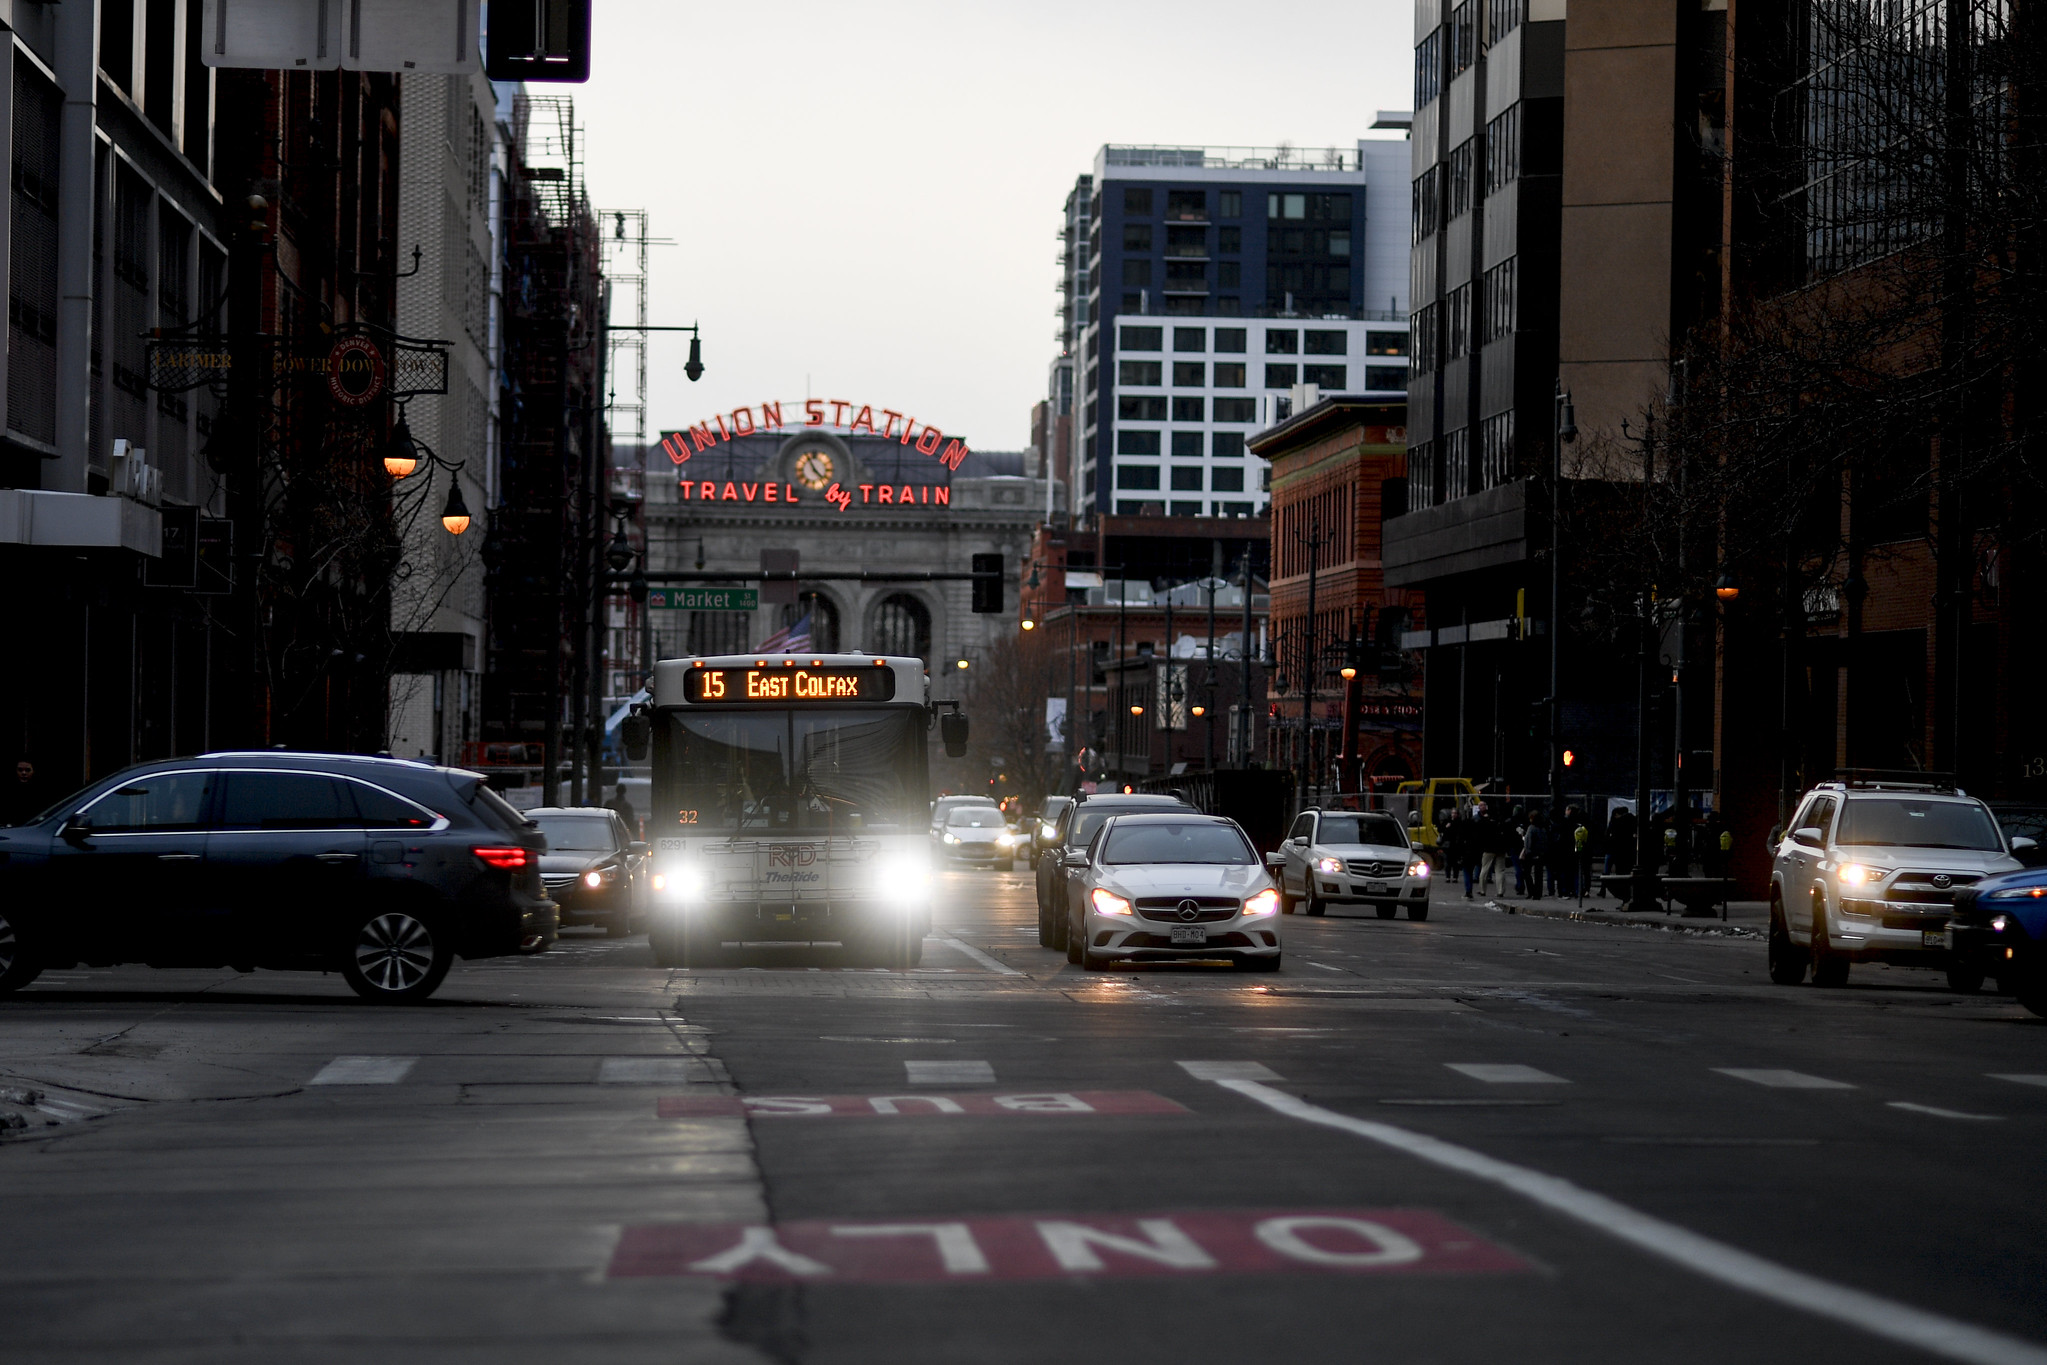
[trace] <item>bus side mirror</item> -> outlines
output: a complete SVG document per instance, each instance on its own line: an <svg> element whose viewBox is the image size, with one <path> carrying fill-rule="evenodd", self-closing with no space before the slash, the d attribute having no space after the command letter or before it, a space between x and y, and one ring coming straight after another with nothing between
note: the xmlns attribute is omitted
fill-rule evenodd
<svg viewBox="0 0 2047 1365"><path fill-rule="evenodd" d="M646 715L636 713L627 715L620 723L620 738L628 760L637 763L647 759L651 737L651 724Z"/></svg>
<svg viewBox="0 0 2047 1365"><path fill-rule="evenodd" d="M948 757L959 758L966 756L969 737L969 721L967 716L956 711L940 715L940 733L944 749Z"/></svg>

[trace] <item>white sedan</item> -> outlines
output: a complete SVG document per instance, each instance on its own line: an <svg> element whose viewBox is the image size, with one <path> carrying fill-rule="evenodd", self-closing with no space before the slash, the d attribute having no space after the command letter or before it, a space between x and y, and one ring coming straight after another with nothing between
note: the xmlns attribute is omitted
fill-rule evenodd
<svg viewBox="0 0 2047 1365"><path fill-rule="evenodd" d="M1246 970L1277 970L1283 957L1277 926L1280 895L1253 845L1233 820L1191 812L1118 815L1106 820L1086 850L1066 853L1066 865L1074 870L1067 940L1069 961L1099 971L1113 962L1227 958Z"/></svg>
<svg viewBox="0 0 2047 1365"><path fill-rule="evenodd" d="M1301 812L1272 861L1289 914L1300 903L1310 917L1323 915L1330 904L1371 904L1380 918L1393 919L1403 905L1412 921L1426 920L1429 909L1431 866L1410 844L1402 822L1387 813L1310 810Z"/></svg>

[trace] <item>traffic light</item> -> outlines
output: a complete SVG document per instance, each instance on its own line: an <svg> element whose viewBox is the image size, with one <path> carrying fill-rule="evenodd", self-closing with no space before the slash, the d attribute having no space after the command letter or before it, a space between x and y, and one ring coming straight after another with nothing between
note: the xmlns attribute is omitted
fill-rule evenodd
<svg viewBox="0 0 2047 1365"><path fill-rule="evenodd" d="M1570 749L1565 749L1562 754L1561 761L1564 767L1569 768L1574 766L1576 757L1575 752Z"/></svg>
<svg viewBox="0 0 2047 1365"><path fill-rule="evenodd" d="M976 576L972 581L972 612L978 614L1000 614L1003 610L1003 556L998 553L976 553L971 558L972 571Z"/></svg>
<svg viewBox="0 0 2047 1365"><path fill-rule="evenodd" d="M578 83L589 80L591 19L589 0L498 0L490 6L485 58L485 73L491 80Z"/></svg>

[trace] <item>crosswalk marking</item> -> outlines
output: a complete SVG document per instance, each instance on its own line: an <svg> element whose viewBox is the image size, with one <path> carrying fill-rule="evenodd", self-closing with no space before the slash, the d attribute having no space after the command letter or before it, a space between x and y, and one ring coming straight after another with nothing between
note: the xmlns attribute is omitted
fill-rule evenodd
<svg viewBox="0 0 2047 1365"><path fill-rule="evenodd" d="M2001 1121L2003 1116L1967 1113L1909 1101L1888 1101L1886 1107L1950 1119L1980 1121Z"/></svg>
<svg viewBox="0 0 2047 1365"><path fill-rule="evenodd" d="M2047 1074L2037 1074L2023 1073L2019 1074L2001 1073L1989 1073L1989 1078L2015 1083L2034 1086L2047 1087Z"/></svg>
<svg viewBox="0 0 2047 1365"><path fill-rule="evenodd" d="M357 1085L394 1084L404 1079L419 1060L416 1056L343 1055L335 1058L327 1064L309 1081L308 1085Z"/></svg>
<svg viewBox="0 0 2047 1365"><path fill-rule="evenodd" d="M1718 1073L1760 1085L1773 1088L1826 1090L1844 1090L1857 1088L1851 1084L1784 1069L1712 1068Z"/></svg>
<svg viewBox="0 0 2047 1365"><path fill-rule="evenodd" d="M1177 1064L1194 1079L1210 1081L1240 1080L1263 1081L1276 1081L1282 1079L1278 1074L1263 1064L1253 1061L1181 1061Z"/></svg>
<svg viewBox="0 0 2047 1365"><path fill-rule="evenodd" d="M1518 1064L1445 1063L1448 1068L1476 1080L1492 1084L1569 1084L1566 1079L1530 1066Z"/></svg>
<svg viewBox="0 0 2047 1365"><path fill-rule="evenodd" d="M713 1079L702 1059L686 1056L615 1056L602 1059L598 1079L601 1084L676 1084L706 1081Z"/></svg>
<svg viewBox="0 0 2047 1365"><path fill-rule="evenodd" d="M984 1060L906 1060L904 1064L908 1081L911 1085L970 1084L993 1084L996 1078L991 1064Z"/></svg>

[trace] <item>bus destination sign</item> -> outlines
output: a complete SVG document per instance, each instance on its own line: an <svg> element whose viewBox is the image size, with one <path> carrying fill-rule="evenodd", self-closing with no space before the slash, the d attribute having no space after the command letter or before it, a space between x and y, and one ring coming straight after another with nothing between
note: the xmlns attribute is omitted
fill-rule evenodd
<svg viewBox="0 0 2047 1365"><path fill-rule="evenodd" d="M893 699L895 687L894 671L886 666L840 666L759 665L752 667L692 667L685 675L684 695L691 703L753 703L757 704L885 702Z"/></svg>

